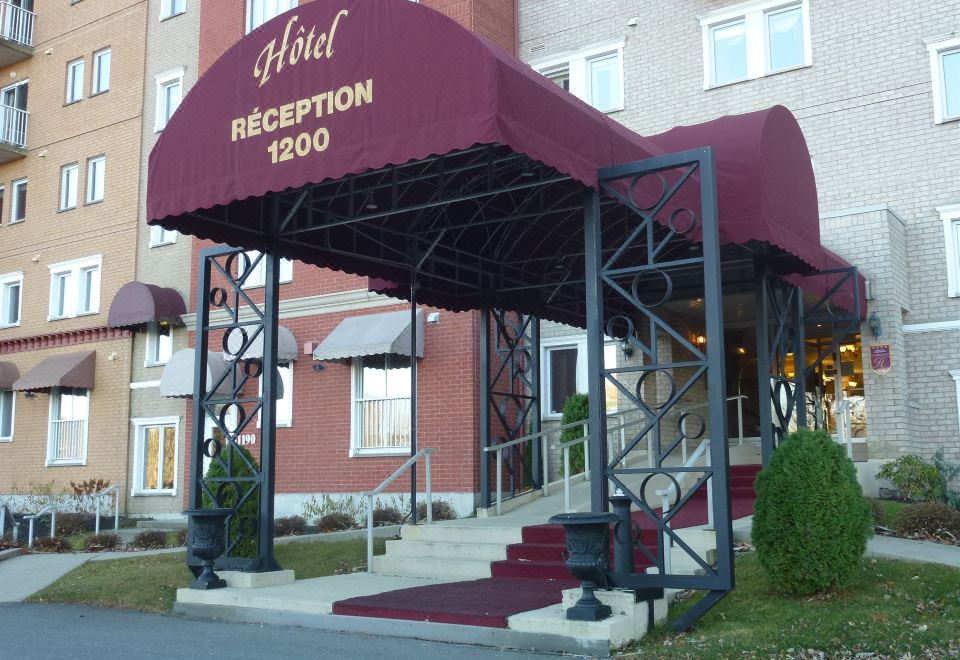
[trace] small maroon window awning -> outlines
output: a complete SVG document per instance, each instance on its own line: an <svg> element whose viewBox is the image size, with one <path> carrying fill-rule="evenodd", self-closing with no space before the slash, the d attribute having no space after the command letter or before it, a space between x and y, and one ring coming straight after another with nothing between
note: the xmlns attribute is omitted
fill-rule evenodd
<svg viewBox="0 0 960 660"><path fill-rule="evenodd" d="M181 326L181 316L186 313L186 306L180 293L174 289L161 287L136 281L132 281L124 285L117 293L112 301L108 317L108 326L112 328L135 328L151 322L163 322Z"/></svg>
<svg viewBox="0 0 960 660"><path fill-rule="evenodd" d="M19 370L15 364L8 362L0 361L0 390L11 390L14 383L20 378Z"/></svg>
<svg viewBox="0 0 960 660"><path fill-rule="evenodd" d="M15 382L12 389L18 391L42 391L46 392L53 388L60 387L67 388L94 389L95 377L96 351L86 351L52 356L43 360Z"/></svg>

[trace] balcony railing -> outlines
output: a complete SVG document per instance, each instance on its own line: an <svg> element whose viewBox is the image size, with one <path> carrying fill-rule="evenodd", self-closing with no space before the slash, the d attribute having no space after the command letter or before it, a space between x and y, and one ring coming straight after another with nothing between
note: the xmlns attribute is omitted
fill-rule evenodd
<svg viewBox="0 0 960 660"><path fill-rule="evenodd" d="M34 13L12 4L5 0L0 0L0 38L15 42L32 48L35 17Z"/></svg>
<svg viewBox="0 0 960 660"><path fill-rule="evenodd" d="M8 105L0 104L0 142L15 146L21 149L26 149L26 142L29 117L29 112Z"/></svg>
<svg viewBox="0 0 960 660"><path fill-rule="evenodd" d="M74 463L86 461L87 433L87 420L54 420L49 423L49 440L48 463L52 464L59 463Z"/></svg>
<svg viewBox="0 0 960 660"><path fill-rule="evenodd" d="M358 411L361 420L361 431L359 442L359 449L372 449L406 447L410 447L410 401L409 397L399 398L369 399L357 401Z"/></svg>

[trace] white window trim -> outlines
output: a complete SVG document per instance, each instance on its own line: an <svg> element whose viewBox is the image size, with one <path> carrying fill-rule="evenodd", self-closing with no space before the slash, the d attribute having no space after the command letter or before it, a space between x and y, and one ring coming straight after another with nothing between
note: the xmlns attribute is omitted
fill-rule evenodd
<svg viewBox="0 0 960 660"><path fill-rule="evenodd" d="M940 207L936 209L940 216L943 226L947 266L948 296L953 298L960 297L960 255L957 248L957 226L960 222L960 204Z"/></svg>
<svg viewBox="0 0 960 660"><path fill-rule="evenodd" d="M98 95L110 91L112 82L112 47L106 47L95 51L92 55L92 60L91 83L90 96ZM107 86L101 89L96 89L101 83L101 73L98 64L99 57L107 53L110 59L110 64L107 68Z"/></svg>
<svg viewBox="0 0 960 660"><path fill-rule="evenodd" d="M589 105L591 104L589 66L590 61L610 55L616 55L618 59L619 69L620 95L619 104L603 113L609 114L624 110L625 106L624 63L623 49L626 42L622 39L614 41L591 45L581 49L557 54L530 62L530 66L539 73L546 76L560 69L566 68L569 78L569 92Z"/></svg>
<svg viewBox="0 0 960 660"><path fill-rule="evenodd" d="M19 211L19 198L18 189L22 183L27 185L27 194L29 194L29 178L22 178L12 181L11 186L10 217L8 224L16 224L24 222L28 219L25 213L22 218L18 219L16 217L16 211Z"/></svg>
<svg viewBox="0 0 960 660"><path fill-rule="evenodd" d="M349 457L401 456L410 456L410 447L378 448L361 448L359 440L359 421L357 415L357 396L360 391L362 374L361 360L353 359L351 363L350 421L350 445L348 453Z"/></svg>
<svg viewBox="0 0 960 660"><path fill-rule="evenodd" d="M172 0L161 0L159 20L162 21L185 14L187 10L187 0L183 0L183 10L179 12L175 13L172 12L173 2Z"/></svg>
<svg viewBox="0 0 960 660"><path fill-rule="evenodd" d="M8 284L18 283L20 288L18 304L17 323L4 323L0 316L0 328L9 328L21 326L22 321L22 309L24 294L24 287L23 285L24 275L22 271L17 271L3 274L0 274L0 304L5 309L5 302L3 299L3 287Z"/></svg>
<svg viewBox="0 0 960 660"><path fill-rule="evenodd" d="M159 332L160 324L157 322L152 322L148 324L147 331L146 348L144 364L145 369L167 365L168 360L163 360L153 361L151 357L155 351L153 351L159 339ZM173 348L173 326L168 326L170 329L171 351L171 357L174 352Z"/></svg>
<svg viewBox="0 0 960 660"><path fill-rule="evenodd" d="M134 427L134 476L130 496L176 496L178 491L180 430L181 417L171 417L143 418L132 418L131 423ZM146 490L143 486L143 441L142 434L145 428L151 426L173 426L175 430L174 447L174 489L158 489Z"/></svg>
<svg viewBox="0 0 960 660"><path fill-rule="evenodd" d="M76 162L61 166L60 188L59 211L64 211L71 210L76 208L79 195L79 163ZM66 187L67 173L72 170L74 177L74 188L72 200L66 200Z"/></svg>
<svg viewBox="0 0 960 660"><path fill-rule="evenodd" d="M155 76L156 85L155 90L156 97L155 108L155 117L154 128L155 132L160 132L166 127L167 123L165 116L165 99L164 88L169 84L175 81L179 83L181 91L181 104L184 96L184 89L183 80L185 72L185 66L179 66L157 74Z"/></svg>
<svg viewBox="0 0 960 660"><path fill-rule="evenodd" d="M93 204L102 202L105 198L106 188L106 155L99 155L87 159L86 180L86 204ZM93 165L96 161L100 163L103 180L100 198L93 198L95 181L92 175Z"/></svg>
<svg viewBox="0 0 960 660"><path fill-rule="evenodd" d="M265 287L266 269L266 260L264 259L257 264L256 269L253 274L245 280L242 289L247 290ZM285 284L293 281L293 261L285 258L281 258L279 264L279 284ZM259 251L247 251L246 253L252 265L259 255ZM244 264L241 258L237 263ZM242 272L237 274L242 276Z"/></svg>
<svg viewBox="0 0 960 660"><path fill-rule="evenodd" d="M158 225L154 225L151 227L149 247L152 248L175 244L177 240L178 231L172 230L168 230ZM171 238L164 240L162 239L163 236L168 236Z"/></svg>
<svg viewBox="0 0 960 660"><path fill-rule="evenodd" d="M94 293L96 303L90 310L82 312L73 311L73 313L62 316L53 315L54 291L54 277L59 273L69 272L73 278L74 286L79 287L80 281L79 275L82 270L89 268L97 268L100 276L100 282L102 286L102 254L48 265L50 274L50 296L48 308L48 321L52 321L96 314L100 312L101 297L99 285ZM79 303L79 290L72 293Z"/></svg>
<svg viewBox="0 0 960 660"><path fill-rule="evenodd" d="M12 404L11 411L11 420L10 433L9 437L4 437L0 436L0 443L9 443L14 441L15 435L16 413L16 391L14 391L10 399Z"/></svg>
<svg viewBox="0 0 960 660"><path fill-rule="evenodd" d="M701 27L705 90L723 87L745 81L809 67L812 63L812 48L809 0L750 0L741 3L699 15L698 19ZM795 6L802 6L802 19L804 39L804 63L795 66L774 70L770 69L768 28L766 18L769 14ZM718 83L714 82L713 49L712 30L725 24L739 21L743 20L745 25L747 57L747 74L745 78Z"/></svg>
<svg viewBox="0 0 960 660"><path fill-rule="evenodd" d="M934 122L938 124L960 120L960 114L953 116L946 116L946 91L944 87L944 72L941 66L941 57L945 52L960 50L960 36L955 34L948 37L940 37L926 41L930 59L934 111Z"/></svg>
<svg viewBox="0 0 960 660"><path fill-rule="evenodd" d="M294 415L293 383L294 379L294 361L284 361L277 364L278 374L278 380L282 378L281 373L279 368L284 365L288 366L290 375L289 382L282 382L284 398L290 397L290 416L289 420L282 420L278 418L276 421L276 428L292 428ZM263 375L258 380L258 396L263 397ZM256 428L261 428L262 415L262 411L257 415Z"/></svg>
<svg viewBox="0 0 960 660"><path fill-rule="evenodd" d="M549 412L553 403L550 399L550 362L548 358L550 350L566 348L574 348L578 351L577 362L576 387L577 392L585 392L588 385L587 360L587 334L545 338L541 339L540 346L541 379L543 399L542 412L542 418L546 420L562 420L562 412L558 413Z"/></svg>
<svg viewBox="0 0 960 660"><path fill-rule="evenodd" d="M261 25L276 17L276 15L266 20L255 26L253 25L252 14L252 4L254 0L246 0L245 17L245 34L248 34ZM278 15L290 10L299 5L299 2L295 0L292 6L287 9L282 10Z"/></svg>
<svg viewBox="0 0 960 660"><path fill-rule="evenodd" d="M87 389L87 415L84 426L83 448L82 457L78 459L59 459L55 460L51 458L52 441L51 430L51 425L54 420L53 413L56 400L59 395L59 388L55 388L51 393L49 399L47 421L47 449L45 467L74 466L85 466L87 463L89 440L90 407L92 396L92 390Z"/></svg>
<svg viewBox="0 0 960 660"><path fill-rule="evenodd" d="M67 62L67 81L65 93L65 105L73 104L81 101L84 97L84 84L86 79L85 62L85 58L77 58ZM78 64L81 70L81 76L76 87L73 87L73 71ZM73 90L73 95L70 94ZM75 96L75 98L70 97Z"/></svg>

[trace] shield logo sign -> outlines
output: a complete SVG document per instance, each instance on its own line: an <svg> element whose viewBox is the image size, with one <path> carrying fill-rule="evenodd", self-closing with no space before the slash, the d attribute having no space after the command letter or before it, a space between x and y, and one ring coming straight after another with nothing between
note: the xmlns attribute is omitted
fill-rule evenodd
<svg viewBox="0 0 960 660"><path fill-rule="evenodd" d="M876 345L870 347L870 362L872 370L879 375L884 375L890 371L892 367L892 353L890 344Z"/></svg>

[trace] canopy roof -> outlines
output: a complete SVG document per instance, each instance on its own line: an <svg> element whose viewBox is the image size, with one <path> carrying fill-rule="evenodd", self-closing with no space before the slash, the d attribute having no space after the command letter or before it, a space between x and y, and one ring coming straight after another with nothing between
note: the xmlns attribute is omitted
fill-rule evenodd
<svg viewBox="0 0 960 660"><path fill-rule="evenodd" d="M90 389L94 389L95 383L96 351L85 351L52 356L43 360L16 381L12 389L19 391L47 391L56 387Z"/></svg>
<svg viewBox="0 0 960 660"><path fill-rule="evenodd" d="M405 0L346 0L307 3L270 21L233 46L195 85L163 132L151 155L148 194L149 223L233 245L261 249L273 241L279 254L319 266L408 283L412 254L423 254L420 302L457 310L494 304L551 318L575 319L583 288L570 283L566 296L543 293L560 270L582 273L583 188L597 186L599 169L693 147L712 146L715 153L721 245L741 246L772 256L780 272L809 272L829 264L820 242L815 180L804 138L793 115L781 106L643 138L591 108L504 51L437 12Z"/></svg>
<svg viewBox="0 0 960 660"><path fill-rule="evenodd" d="M131 280L116 293L111 305L108 318L108 326L112 328L131 328L140 326L150 322L164 322L181 326L181 316L187 312L183 298L177 290Z"/></svg>
<svg viewBox="0 0 960 660"><path fill-rule="evenodd" d="M312 355L315 360L335 361L364 356L390 354L411 356L411 314L407 311L392 312L346 317L317 347ZM417 340L416 353L417 357L423 357L423 314L417 312Z"/></svg>
<svg viewBox="0 0 960 660"><path fill-rule="evenodd" d="M16 365L10 362L6 362L0 361L0 390L11 390L13 385L20 377L19 371Z"/></svg>

